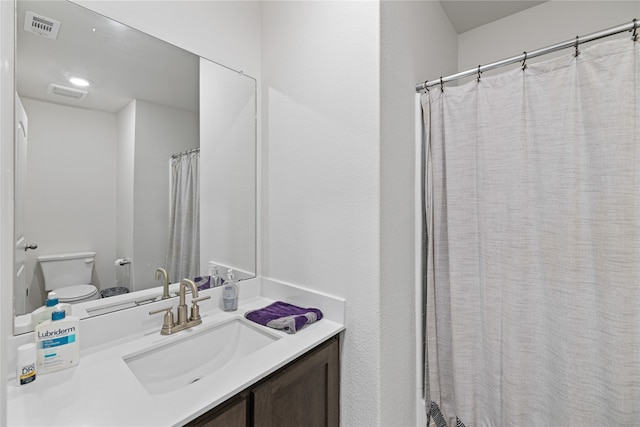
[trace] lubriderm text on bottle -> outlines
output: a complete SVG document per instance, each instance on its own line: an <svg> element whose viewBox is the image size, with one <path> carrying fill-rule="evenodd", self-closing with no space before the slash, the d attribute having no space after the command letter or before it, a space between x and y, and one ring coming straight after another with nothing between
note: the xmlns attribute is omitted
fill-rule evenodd
<svg viewBox="0 0 640 427"><path fill-rule="evenodd" d="M79 318L72 316L67 317L64 308L60 307L51 313L51 320L43 322L36 326L34 335L36 347L37 359L36 367L39 374L44 374L72 367L78 364L79 360Z"/></svg>

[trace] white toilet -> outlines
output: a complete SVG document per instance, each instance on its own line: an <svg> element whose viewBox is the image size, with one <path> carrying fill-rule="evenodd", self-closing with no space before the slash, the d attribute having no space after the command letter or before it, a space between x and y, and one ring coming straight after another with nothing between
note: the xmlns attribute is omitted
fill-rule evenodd
<svg viewBox="0 0 640 427"><path fill-rule="evenodd" d="M99 299L100 295L97 288L91 284L92 276L95 260L96 252L80 252L78 253L56 254L38 256L37 258L42 270L44 281L44 286L46 291L55 291L60 303L67 303L72 304Z"/></svg>

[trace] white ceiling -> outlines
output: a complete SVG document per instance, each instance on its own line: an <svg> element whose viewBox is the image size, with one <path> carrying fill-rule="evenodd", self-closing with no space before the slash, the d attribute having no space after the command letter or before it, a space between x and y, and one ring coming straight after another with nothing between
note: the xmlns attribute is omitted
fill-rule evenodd
<svg viewBox="0 0 640 427"><path fill-rule="evenodd" d="M440 0L441 5L458 34L460 34L473 29L540 4L546 1L505 0L492 1L480 0Z"/></svg>
<svg viewBox="0 0 640 427"><path fill-rule="evenodd" d="M17 5L17 50L16 59L17 89L20 96L44 100L50 102L115 113L119 111L134 98L191 111L198 111L199 95L199 58L195 55L109 19L68 1L32 1L18 0ZM60 31L55 41L23 29L26 10L61 22ZM81 100L50 94L46 90L50 83L75 88L68 80L72 74L87 78L93 82L85 99Z"/></svg>

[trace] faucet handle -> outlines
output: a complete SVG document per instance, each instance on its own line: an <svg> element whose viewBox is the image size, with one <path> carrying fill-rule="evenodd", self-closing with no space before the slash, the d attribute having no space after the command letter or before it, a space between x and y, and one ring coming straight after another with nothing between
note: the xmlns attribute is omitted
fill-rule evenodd
<svg viewBox="0 0 640 427"><path fill-rule="evenodd" d="M197 303L197 302L209 299L212 298L209 296L202 296L204 297L200 297L192 299L192 304L190 320L192 321L194 320L198 320L202 317L199 314L199 307Z"/></svg>
<svg viewBox="0 0 640 427"><path fill-rule="evenodd" d="M172 309L174 308L170 306L171 307L167 307L155 310L149 312L150 316L158 313L165 312L162 329L161 330L161 335L167 335L171 334L171 329L175 326Z"/></svg>

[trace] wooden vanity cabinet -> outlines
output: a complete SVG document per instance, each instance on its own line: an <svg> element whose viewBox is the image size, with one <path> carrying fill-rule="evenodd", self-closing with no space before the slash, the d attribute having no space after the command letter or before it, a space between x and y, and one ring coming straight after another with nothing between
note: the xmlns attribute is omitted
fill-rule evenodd
<svg viewBox="0 0 640 427"><path fill-rule="evenodd" d="M187 424L191 427L339 427L339 403L340 399L339 380L339 338L335 336L251 387Z"/></svg>
<svg viewBox="0 0 640 427"><path fill-rule="evenodd" d="M226 402L202 415L189 423L185 426L196 427L250 427L249 421L250 409L248 405L249 401L249 391L244 391Z"/></svg>
<svg viewBox="0 0 640 427"><path fill-rule="evenodd" d="M253 408L253 427L328 427L339 426L339 349L338 338L334 337L272 375L264 381L252 388Z"/></svg>

